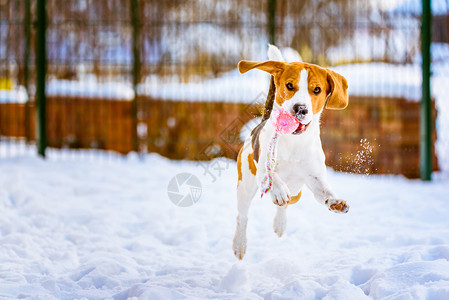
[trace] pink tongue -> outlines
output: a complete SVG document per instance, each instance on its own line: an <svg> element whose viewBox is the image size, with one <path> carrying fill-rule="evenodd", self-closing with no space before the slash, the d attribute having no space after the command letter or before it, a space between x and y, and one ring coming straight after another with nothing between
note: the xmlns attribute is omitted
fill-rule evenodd
<svg viewBox="0 0 449 300"><path fill-rule="evenodd" d="M294 132L298 127L300 123L299 122L296 118L292 116L283 109L278 109L280 110L273 111L273 115L271 119L272 124L276 131L277 133L285 135L290 134Z"/></svg>

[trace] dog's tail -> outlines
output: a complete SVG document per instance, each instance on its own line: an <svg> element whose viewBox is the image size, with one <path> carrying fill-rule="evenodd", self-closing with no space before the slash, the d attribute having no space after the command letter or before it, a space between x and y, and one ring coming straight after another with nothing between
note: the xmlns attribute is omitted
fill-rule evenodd
<svg viewBox="0 0 449 300"><path fill-rule="evenodd" d="M270 117L273 107L275 98L276 90L274 79L274 76L271 76L270 85L267 97L265 104L263 116L262 118L262 122L266 120Z"/></svg>
<svg viewBox="0 0 449 300"><path fill-rule="evenodd" d="M269 60L274 60L278 61L285 62L285 60L281 52L278 47L275 46L271 44L269 44L268 51L268 56Z"/></svg>
<svg viewBox="0 0 449 300"><path fill-rule="evenodd" d="M284 47L282 50L282 54L280 50L280 49L273 45L269 44L268 53L268 58L271 60L275 60L285 62L303 62L302 58L298 52L294 49L289 47Z"/></svg>

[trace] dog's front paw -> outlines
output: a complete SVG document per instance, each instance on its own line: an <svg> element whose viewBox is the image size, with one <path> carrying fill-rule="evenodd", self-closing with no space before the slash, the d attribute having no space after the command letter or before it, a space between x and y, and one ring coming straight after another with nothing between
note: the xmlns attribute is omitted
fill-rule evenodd
<svg viewBox="0 0 449 300"><path fill-rule="evenodd" d="M279 184L277 184L273 183L273 186L270 192L271 197L274 204L281 206L286 206L290 200L291 199L290 192L288 187L285 183Z"/></svg>
<svg viewBox="0 0 449 300"><path fill-rule="evenodd" d="M349 205L343 200L333 199L331 200L326 200L325 203L328 207L329 209L330 210L336 213L347 213L349 210Z"/></svg>

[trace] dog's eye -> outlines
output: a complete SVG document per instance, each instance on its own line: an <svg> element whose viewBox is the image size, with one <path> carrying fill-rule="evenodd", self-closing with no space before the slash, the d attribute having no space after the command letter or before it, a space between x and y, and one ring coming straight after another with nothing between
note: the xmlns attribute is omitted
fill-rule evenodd
<svg viewBox="0 0 449 300"><path fill-rule="evenodd" d="M291 90L295 89L294 88L292 83L287 83L286 86L287 89L291 91Z"/></svg>
<svg viewBox="0 0 449 300"><path fill-rule="evenodd" d="M315 87L313 91L315 95L317 95L321 92L321 88L319 87Z"/></svg>

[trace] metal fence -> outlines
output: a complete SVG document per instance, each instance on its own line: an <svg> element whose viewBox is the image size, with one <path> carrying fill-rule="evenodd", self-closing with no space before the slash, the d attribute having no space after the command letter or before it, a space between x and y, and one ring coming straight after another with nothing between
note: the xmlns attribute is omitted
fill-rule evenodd
<svg viewBox="0 0 449 300"><path fill-rule="evenodd" d="M169 0L69 0L64 2L53 0L0 0L0 156L20 154L37 140L42 155L46 146L53 148L83 148L113 150L119 152L158 152L175 159L209 159L216 156L234 157L241 142L237 137L247 121L261 113L257 103L263 102L267 84L262 82L259 87L252 87L258 93L248 95L246 101L229 99L243 91L216 91L212 80L229 78L240 59L265 60L268 42L295 49L305 61L329 67L353 65L352 70L362 69L368 65L380 67L381 74L354 76L350 82L350 94L357 103L355 113L362 115L367 111L376 122L374 132L359 118L347 126L362 129L355 135L336 133L328 124L335 126L332 115L323 120L324 144L335 158L331 166L345 171L360 149L360 141L368 137L376 153L397 144L390 141L396 139L407 141L420 134L419 127L406 124L419 124L414 113L400 112L406 105L388 105L377 99L401 99L420 104L421 90L416 88L416 77L400 66L421 66L421 10L420 1L409 0L393 8L390 1L371 1L343 0L325 1L261 0L189 1ZM443 82L449 68L444 67L448 55L447 6L435 0L433 35L437 80ZM442 119L448 112L442 95L435 103L438 112L437 127L437 145L434 167L448 170L449 129ZM397 143L398 154L389 154L385 157L419 152L414 144ZM392 167L397 163L384 157L387 168L381 172L403 173L401 167ZM333 141L355 145L348 149L339 148ZM399 84L408 91L397 93L395 83ZM386 134L389 142L382 144L378 141ZM39 100L39 96L46 100L45 111ZM376 172L376 166L370 166L370 172ZM378 81L370 85L370 77ZM404 121L399 126L398 115ZM347 154L335 154L341 150ZM230 95L220 97L219 93Z"/></svg>

